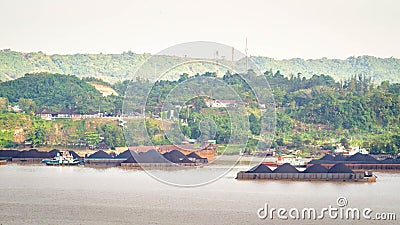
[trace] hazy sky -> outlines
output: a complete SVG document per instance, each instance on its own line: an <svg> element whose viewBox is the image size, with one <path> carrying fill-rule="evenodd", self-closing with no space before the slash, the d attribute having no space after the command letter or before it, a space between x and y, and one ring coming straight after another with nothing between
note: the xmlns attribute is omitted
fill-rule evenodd
<svg viewBox="0 0 400 225"><path fill-rule="evenodd" d="M10 48L14 50L26 52L35 51L64 54L79 53L119 53L130 50L137 53L156 53L172 45L192 41L214 41L232 46L244 52L246 36L250 54L279 58L345 58L355 55L372 55L380 57L400 57L400 0L278 0L274 1L262 0L257 1L247 0L234 1L200 0L195 1L117 0L100 1L68 0L0 0L0 49Z"/></svg>

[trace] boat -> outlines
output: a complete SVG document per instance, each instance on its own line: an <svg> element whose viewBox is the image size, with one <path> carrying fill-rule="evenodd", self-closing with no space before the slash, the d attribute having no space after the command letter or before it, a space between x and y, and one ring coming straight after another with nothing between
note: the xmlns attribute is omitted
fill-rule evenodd
<svg viewBox="0 0 400 225"><path fill-rule="evenodd" d="M269 167L277 167L278 166L276 161L272 162L262 162L263 165L265 165Z"/></svg>
<svg viewBox="0 0 400 225"><path fill-rule="evenodd" d="M285 155L283 156L279 156L278 159L277 164L278 166L287 163L291 164L292 166L299 167L306 167L306 163L303 161L301 157L296 157L293 155Z"/></svg>
<svg viewBox="0 0 400 225"><path fill-rule="evenodd" d="M342 154L344 156L351 156L356 154L359 153L366 155L370 152L363 148L361 148L358 146L352 147L349 149L345 149L345 147L339 144L337 148L335 149L335 153L340 154Z"/></svg>
<svg viewBox="0 0 400 225"><path fill-rule="evenodd" d="M72 155L67 151L63 151L58 153L57 153L56 157L55 157L52 159L43 159L42 162L49 166L68 166L77 165L81 162L77 159L74 159Z"/></svg>
<svg viewBox="0 0 400 225"><path fill-rule="evenodd" d="M0 160L0 165L6 165L7 164L7 160Z"/></svg>
<svg viewBox="0 0 400 225"><path fill-rule="evenodd" d="M79 163L79 161L77 160L70 161L68 160L61 160L63 161L57 160L51 160L46 162L46 165L51 166L65 166L63 165L67 166L78 165Z"/></svg>
<svg viewBox="0 0 400 225"><path fill-rule="evenodd" d="M283 156L279 156L277 160L278 161L266 161L262 162L262 164L270 167L276 167L284 164L287 163L291 164L292 166L299 167L306 167L306 165L305 161L303 161L301 157L296 157L293 155L285 155Z"/></svg>

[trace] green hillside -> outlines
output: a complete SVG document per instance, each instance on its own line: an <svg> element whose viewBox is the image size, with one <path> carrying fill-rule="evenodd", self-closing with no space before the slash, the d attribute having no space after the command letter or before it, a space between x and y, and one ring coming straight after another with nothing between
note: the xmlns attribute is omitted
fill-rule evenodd
<svg viewBox="0 0 400 225"><path fill-rule="evenodd" d="M51 110L57 111L63 108L76 108L80 112L86 112L91 109L110 112L116 108L120 109L121 101L119 97L113 95L105 97L93 86L88 83L84 80L72 75L67 75L43 73L36 74L29 74L17 79L0 83L0 97L8 99L8 102L12 105L18 104L21 107L32 113L36 112L39 108L45 107ZM86 79L89 81L93 81L93 79Z"/></svg>
<svg viewBox="0 0 400 225"><path fill-rule="evenodd" d="M71 74L81 77L96 77L111 83L128 79L132 79L138 67L142 65L150 55L148 54L136 54L132 52L125 52L121 54L100 54L48 55L41 52L35 53L24 53L7 50L2 50L0 53L0 80L5 81L15 79L22 76L27 73L46 72L67 74ZM280 70L281 74L288 76L300 73L306 77L310 77L315 74L323 74L332 76L336 80L346 80L355 75L365 75L368 77L372 77L374 82L379 83L385 80L393 82L400 82L400 59L394 58L380 58L369 56L350 57L344 60L336 59L300 59L276 60L272 58L258 56L250 57L262 71L273 71ZM156 63L159 65L172 65L178 61L177 57L167 56L157 56ZM194 73L204 73L213 68L201 68L197 67L188 69ZM238 61L235 65L237 69L244 69L243 59ZM146 78L151 78L152 74L148 74ZM226 65L232 65L229 61Z"/></svg>
<svg viewBox="0 0 400 225"><path fill-rule="evenodd" d="M376 84L372 83L370 78L363 76L354 76L343 82L336 82L332 77L324 75L315 75L309 78L305 78L298 75L289 78L282 76L279 72L267 73L261 74L250 73L242 75L255 80L264 76L271 86L276 106L276 127L273 147L282 146L309 151L314 150L316 146L321 146L325 149L330 149L340 141L345 145L356 145L364 147L374 153L389 153L394 154L400 151L400 84L387 82ZM66 145L84 140L88 144L98 144L100 136L105 138L105 142L110 146L116 147L124 145L123 131L116 120L108 118L94 119L46 121L32 115L39 107L47 107L54 110L76 107L81 112L91 109L98 109L117 112L122 108L122 97L129 81L119 82L112 86L121 96L112 95L105 97L88 82L96 83L108 86L107 82L93 78L81 79L75 76L57 74L40 73L30 74L14 80L0 83L0 147L14 146L28 139L39 146ZM154 144L169 144L171 140L166 138L161 122L153 117L158 114L162 118L168 116L156 106L162 105L170 92L184 83L188 75L183 73L178 81L159 81L154 84L147 80L136 80L129 84L129 88L134 91L135 95L128 95L124 105L129 109L142 109L143 96L148 96L146 111L149 118L145 128ZM180 129L185 137L195 139L200 138L200 134L206 130L200 129L198 121L211 117L216 126L216 135L209 129L210 138L216 139L218 144L227 144L230 139L232 127L230 116L225 110L208 108L200 96L184 104L194 105L194 109L182 108L179 113ZM239 123L234 123L238 133L249 136L248 152L256 150L257 142L260 137L260 111L252 89L242 79L238 74L225 74L222 78L216 77L215 73L204 73L201 77L227 83L246 103L246 111L242 111L244 120L249 118L249 128ZM20 106L27 113L16 113L7 107L8 103ZM135 133L134 137L139 140L136 144L146 144L146 139ZM187 99L190 92L185 92L183 87L178 96ZM128 125L140 127L141 120L134 120L135 124ZM203 84L201 78L196 86ZM232 98L227 93L226 98Z"/></svg>

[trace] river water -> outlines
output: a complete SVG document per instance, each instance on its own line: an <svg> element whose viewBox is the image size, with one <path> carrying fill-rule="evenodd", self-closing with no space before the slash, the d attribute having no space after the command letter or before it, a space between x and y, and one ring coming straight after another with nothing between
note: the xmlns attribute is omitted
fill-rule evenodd
<svg viewBox="0 0 400 225"><path fill-rule="evenodd" d="M336 220L328 218L321 220L280 220L279 218L260 220L256 211L267 203L269 207L290 209L295 207L301 210L306 207L321 209L330 205L337 206L336 199L340 196L346 197L348 202L347 207L370 208L375 212L397 213L400 218L400 173L374 173L378 176L377 183L346 183L297 181L293 182L275 181L249 181L234 179L237 171L244 170L244 166L238 166L220 179L210 184L197 187L187 188L168 185L154 179L145 172L140 170L116 168L63 167L47 167L43 165L27 165L9 164L0 167L0 224L189 224L349 224L399 224L395 221L359 220ZM156 171L153 173L176 180L189 175L198 176L198 169L179 171ZM213 173L220 168L201 168L202 173Z"/></svg>

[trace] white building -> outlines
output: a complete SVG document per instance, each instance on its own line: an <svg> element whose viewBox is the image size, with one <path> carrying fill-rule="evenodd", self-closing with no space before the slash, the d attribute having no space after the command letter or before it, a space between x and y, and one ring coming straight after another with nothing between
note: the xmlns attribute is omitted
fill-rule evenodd
<svg viewBox="0 0 400 225"><path fill-rule="evenodd" d="M237 101L235 100L207 100L205 102L207 106L207 107L212 108L219 108L236 107L237 105Z"/></svg>

